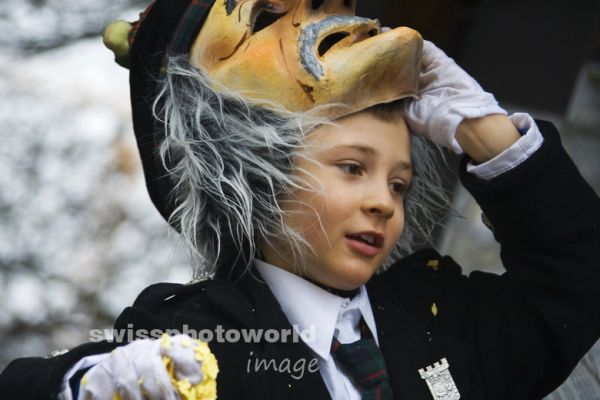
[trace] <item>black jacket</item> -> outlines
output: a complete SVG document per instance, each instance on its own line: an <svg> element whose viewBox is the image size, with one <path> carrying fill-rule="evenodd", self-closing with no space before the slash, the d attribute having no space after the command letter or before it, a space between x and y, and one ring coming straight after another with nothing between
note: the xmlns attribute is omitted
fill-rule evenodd
<svg viewBox="0 0 600 400"><path fill-rule="evenodd" d="M502 245L501 256L507 271L502 277L476 271L466 278L454 261L431 250L420 251L400 261L384 273L371 278L367 287L378 330L378 335L396 398L410 400L429 400L432 395L417 371L446 357L462 399L540 399L564 381L580 359L600 336L600 200L583 179L561 146L558 134L550 123L538 122L545 137L543 147L521 165L490 181L483 181L465 172L465 159L461 168L461 181L477 200L493 225L495 237ZM189 285L159 284L148 287L131 307L126 308L116 321L115 328L156 329L183 329L183 324L195 329L263 328L290 329L290 324L268 287L249 273L238 280L219 279ZM218 395L220 399L327 399L329 395L319 373L306 372L300 381L285 372L248 369L248 360L255 358L279 362L288 358L291 364L301 359L309 360L314 357L304 343L213 343L211 347L219 362ZM83 344L62 356L49 359L34 358L14 360L0 376L0 391L3 399L48 399L55 395L66 371L77 360L84 356L113 349L116 343ZM432 303L437 305L437 315L432 314ZM430 260L438 260L438 266L434 268Z"/></svg>

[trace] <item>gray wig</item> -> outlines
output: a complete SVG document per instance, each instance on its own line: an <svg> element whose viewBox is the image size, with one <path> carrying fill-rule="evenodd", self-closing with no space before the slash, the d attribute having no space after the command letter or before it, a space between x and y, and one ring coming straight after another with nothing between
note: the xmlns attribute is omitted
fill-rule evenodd
<svg viewBox="0 0 600 400"><path fill-rule="evenodd" d="M333 123L317 116L316 112L292 113L275 104L254 104L219 84L191 65L186 57L170 58L154 109L155 116L163 122L165 127L160 147L161 159L175 186L173 194L177 207L171 216L191 254L197 279L212 278L217 270L228 269L242 261L246 269L255 257L260 243L270 243L273 238L284 239L289 243L294 259L291 264L303 269L302 259L311 249L301 235L285 224L283 210L277 200L297 189L318 190L292 172L294 159L302 156L303 144L306 133L322 124ZM448 204L438 171L436 152L424 139L410 135L414 176L405 200L405 232L389 259L382 268L411 251L416 242L430 239L435 222L434 211Z"/></svg>

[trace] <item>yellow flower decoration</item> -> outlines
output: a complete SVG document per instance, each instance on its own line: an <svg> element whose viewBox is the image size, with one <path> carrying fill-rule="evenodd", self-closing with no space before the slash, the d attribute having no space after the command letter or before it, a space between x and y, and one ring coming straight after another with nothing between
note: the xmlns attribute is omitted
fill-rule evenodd
<svg viewBox="0 0 600 400"><path fill-rule="evenodd" d="M433 315L433 316L437 316L439 311L438 307L436 303L433 303L431 307L431 311Z"/></svg>
<svg viewBox="0 0 600 400"><path fill-rule="evenodd" d="M439 264L439 260L429 260L427 264L427 266L435 270L438 270Z"/></svg>
<svg viewBox="0 0 600 400"><path fill-rule="evenodd" d="M202 381L194 385L187 379L177 380L175 376L174 365L173 361L167 356L163 356L163 361L171 379L173 385L180 395L182 400L215 400L217 397L216 380L219 370L218 364L216 358L209 348L207 343L197 340L192 340L189 342L182 342L183 347L192 347L196 355L196 360L200 361L203 377ZM160 345L164 348L169 348L171 345L168 334L163 334Z"/></svg>

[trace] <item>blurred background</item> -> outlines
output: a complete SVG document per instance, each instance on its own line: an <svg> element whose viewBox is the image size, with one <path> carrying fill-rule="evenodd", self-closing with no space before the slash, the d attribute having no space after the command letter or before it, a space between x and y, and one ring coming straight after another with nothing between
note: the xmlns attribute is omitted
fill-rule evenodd
<svg viewBox="0 0 600 400"><path fill-rule="evenodd" d="M0 370L14 357L43 355L87 341L90 328L110 328L115 317L145 286L158 281L188 282L192 277L184 248L153 208L146 193L130 121L127 71L113 63L111 53L102 46L101 30L114 19L134 20L148 2L132 0L0 0L0 339ZM383 26L412 26L443 48L510 111L525 111L559 126L565 144L584 176L600 193L600 2L593 0L556 1L552 0L429 0L359 1L357 14L381 19ZM470 196L449 176L448 184L458 216L446 218L447 228L438 232L438 249L453 256L461 265L500 273L503 269L491 234L480 222L480 210ZM596 346L580 364L569 381L549 399L600 399L600 346Z"/></svg>

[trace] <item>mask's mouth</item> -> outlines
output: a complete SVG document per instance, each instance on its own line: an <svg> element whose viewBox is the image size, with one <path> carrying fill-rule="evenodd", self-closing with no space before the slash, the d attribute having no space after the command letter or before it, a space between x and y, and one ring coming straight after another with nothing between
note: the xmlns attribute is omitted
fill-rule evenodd
<svg viewBox="0 0 600 400"><path fill-rule="evenodd" d="M372 24L366 25L362 24L352 28L353 32L345 31L328 34L319 44L318 49L318 54L320 58L324 57L326 53L339 44L344 44L348 47L355 43L357 43L372 37L377 36L380 32L380 28L377 26L373 27Z"/></svg>
<svg viewBox="0 0 600 400"><path fill-rule="evenodd" d="M327 36L326 38L322 40L318 47L318 51L319 57L323 57L328 51L338 43L350 36L350 32L338 32Z"/></svg>
<svg viewBox="0 0 600 400"><path fill-rule="evenodd" d="M381 26L379 21L366 18L351 16L330 16L320 21L307 25L302 31L299 38L300 54L301 61L304 67L318 80L324 75L323 67L320 61L327 53L337 48L346 48L354 44L378 35L381 31Z"/></svg>

